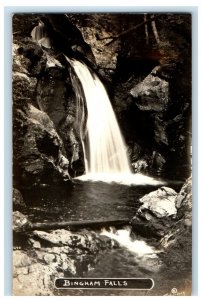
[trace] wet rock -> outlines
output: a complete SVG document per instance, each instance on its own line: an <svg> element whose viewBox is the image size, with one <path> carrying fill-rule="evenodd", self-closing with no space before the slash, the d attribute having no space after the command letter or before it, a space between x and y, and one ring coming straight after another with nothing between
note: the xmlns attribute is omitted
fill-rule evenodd
<svg viewBox="0 0 202 300"><path fill-rule="evenodd" d="M113 34L117 34L119 30L118 22L120 22L117 17L117 15L111 15L110 17L106 14L98 14L88 15L90 14L76 16L69 14L69 20L79 28L83 35L84 40L91 46L92 51L95 58L96 64L99 68L105 69L109 69L114 70L116 67L118 54L118 50L121 42L117 41L110 45L106 46L106 45L109 40L103 38L107 37Z"/></svg>
<svg viewBox="0 0 202 300"><path fill-rule="evenodd" d="M152 156L152 167L156 170L157 174L161 174L161 173L163 170L166 163L166 159L165 158L162 154L157 151L153 151Z"/></svg>
<svg viewBox="0 0 202 300"><path fill-rule="evenodd" d="M149 164L148 166L148 162L144 159L140 159L135 162L131 164L132 166L132 170L133 168L134 173L144 173L147 169L148 171Z"/></svg>
<svg viewBox="0 0 202 300"><path fill-rule="evenodd" d="M43 136L36 137L36 141L39 152L45 155L54 156L54 162L49 157L46 162L42 157L35 152L30 159L30 164L23 160L28 154L20 158L20 164L22 161L22 169L26 168L26 172L21 172L18 157L14 163L14 173L17 182L23 182L26 175L29 182L30 176L24 173L28 172L36 175L43 172L44 169L49 169L49 173L52 173L54 180L69 179L69 170L72 176L83 174L84 168L82 148L78 132L74 129L74 140L76 140L76 147L72 140L70 134L75 122L76 108L76 102L73 90L71 85L67 63L63 65L64 57L61 64L53 49L48 49L41 47L39 43L30 38L31 30L32 26L37 25L41 16L37 15L34 18L23 15L16 15L13 20L14 24L14 33L17 29L14 39L13 50L13 92L14 114L13 122L14 126L14 156L21 156L17 153L24 148L26 143L24 139L27 130L31 133L33 125L27 123L27 117L32 119L36 118L45 123L45 118L39 117L39 112L34 110L33 106L38 109L46 113L53 122L50 130L49 121L44 124L44 131L48 125L47 131L52 130L53 126L58 136L55 140L48 133ZM61 126L65 119L69 120L68 116L71 115L71 110L74 110L74 118L71 125ZM62 155L58 154L58 158L56 160L58 149L58 143L56 139L63 138L61 150ZM30 19L29 25L30 31L28 35L22 24L28 24ZM31 178L31 182L36 181L41 182L41 178ZM64 22L69 20L64 16ZM36 165L31 162L35 159ZM77 28L74 29L78 32L81 35ZM42 177L47 177L43 173ZM32 115L30 118L30 109Z"/></svg>
<svg viewBox="0 0 202 300"><path fill-rule="evenodd" d="M17 62L20 58L21 62L21 65L25 68L28 75L33 77L37 77L45 70L47 62L47 58L46 55L39 45L38 45L29 38L25 38L27 39L21 40L21 42L23 46L17 48L17 52L16 50L18 56L22 56L21 58L17 57ZM15 68L15 63L14 66Z"/></svg>
<svg viewBox="0 0 202 300"><path fill-rule="evenodd" d="M183 244L187 243L189 248L191 248L192 223L192 177L191 177L186 180L186 181L176 198L176 202L177 214L176 222L172 225L172 227L164 236L160 241L160 245L164 247L164 248L177 247L182 247L178 244Z"/></svg>
<svg viewBox="0 0 202 300"><path fill-rule="evenodd" d="M40 249L41 247L41 246L40 242L33 239L34 238L29 238L28 241L29 246L31 243L31 246L35 249Z"/></svg>
<svg viewBox="0 0 202 300"><path fill-rule="evenodd" d="M149 168L159 174L167 172L169 170L171 163L173 168L178 169L183 164L188 164L187 159L188 157L186 153L186 146L189 142L188 129L188 123L190 106L188 103L190 100L188 95L184 95L184 90L180 95L181 85L179 78L176 78L176 64L168 64L166 63L156 67L151 72L151 73L138 83L130 90L134 103L143 114L149 118L147 129L148 134L143 135L139 137L140 141L146 138L152 138L150 144L153 149L153 153L159 153L153 157L154 164ZM182 99L180 102L175 98ZM185 128L187 128L187 132L185 134ZM141 133L141 129L136 131ZM134 114L138 114L137 113L134 109ZM179 91L179 96L176 95ZM187 87L189 84L187 81ZM177 86L177 81L179 85Z"/></svg>
<svg viewBox="0 0 202 300"><path fill-rule="evenodd" d="M29 238L33 245L40 242L40 248L34 247L26 251L20 250L15 250L13 263L14 269L14 273L13 290L15 295L54 295L54 282L55 278L62 277L75 276L82 277L85 272L93 269L96 261L96 254L107 249L111 249L118 246L116 242L107 237L101 236L99 234L85 230L78 232L71 232L67 230L56 230L51 232L37 231L33 232L32 238Z"/></svg>
<svg viewBox="0 0 202 300"><path fill-rule="evenodd" d="M179 218L183 217L187 226L188 225L190 226L192 223L192 177L188 178L177 196L176 201L176 207L178 210L178 216Z"/></svg>
<svg viewBox="0 0 202 300"><path fill-rule="evenodd" d="M156 191L152 192L140 199L140 202L143 203L139 211L140 213L144 211L145 212L146 210L149 211L151 210L154 215L158 218L161 218L171 216L175 216L177 212L177 210L175 206L175 199L177 195L177 193L172 189L168 187L162 187Z"/></svg>
<svg viewBox="0 0 202 300"><path fill-rule="evenodd" d="M66 246L75 251L80 250L85 252L83 253L97 253L100 249L101 248L102 250L108 248L114 247L115 246L113 242L112 243L110 239L101 237L97 234L93 232L83 231L79 233L73 233L64 229L60 229L49 232L41 231L34 231L33 234L35 238L39 238L41 241L46 242L53 246Z"/></svg>
<svg viewBox="0 0 202 300"><path fill-rule="evenodd" d="M28 273L26 274L25 270L21 273L14 277L13 284L13 294L16 296L20 295L20 296L24 295L35 296L49 296L53 295L54 278L57 276L57 273L52 267L48 266L44 266L43 264L39 263L35 263L33 264L27 268ZM22 269L18 269L19 272Z"/></svg>
<svg viewBox="0 0 202 300"><path fill-rule="evenodd" d="M84 164L83 151L80 134L80 128L85 124L80 124L81 118L78 120L78 115L82 114L82 107L79 107L76 98L75 93L70 83L71 80L68 74L64 69L64 67L50 67L44 73L38 81L37 86L36 92L36 96L37 102L41 110L45 112L50 118L53 122L58 133L62 140L64 145L65 153L69 161L69 166L68 170L71 176L74 177L83 174L84 170ZM75 81L75 86L79 85Z"/></svg>
<svg viewBox="0 0 202 300"><path fill-rule="evenodd" d="M30 33L33 28L38 24L38 15L34 14L14 14L12 19L13 23L13 38L14 42L19 41L19 40L27 37L30 36Z"/></svg>
<svg viewBox="0 0 202 300"><path fill-rule="evenodd" d="M133 144L133 142L129 144L127 152L129 157L130 157L131 162L133 163L137 161L142 155L142 147L138 144L134 142Z"/></svg>
<svg viewBox="0 0 202 300"><path fill-rule="evenodd" d="M139 109L145 111L150 111L161 112L167 110L169 102L169 86L168 82L158 77L153 75L154 74L156 73L156 69L160 67L157 67L153 69L153 70L142 82L137 85L130 91L131 95L135 98L135 102Z"/></svg>
<svg viewBox="0 0 202 300"><path fill-rule="evenodd" d="M134 230L140 232L142 235L160 237L164 236L167 230L169 229L171 221L176 218L177 210L175 206L175 202L177 194L173 189L166 187L162 187L156 191L152 192L140 199L140 202L143 203L139 209L136 215L132 220L132 223Z"/></svg>
<svg viewBox="0 0 202 300"><path fill-rule="evenodd" d="M64 67L59 67L51 67L46 69L46 70L37 82L36 93L36 99L39 106L40 110L46 112L55 125L57 127L61 120L65 118L67 113L66 108L68 104L68 99L69 95L72 96L72 88L66 83L67 75L67 71L65 75Z"/></svg>
<svg viewBox="0 0 202 300"><path fill-rule="evenodd" d="M156 191L152 192L140 199L140 201L142 204L138 210L136 215L131 221L134 231L137 232L146 237L154 237L160 239L163 246L168 245L170 241L174 241L176 237L180 235L184 230L187 226L191 226L192 195L191 178L189 178L185 183L179 193L176 193L173 189L166 187L161 188Z"/></svg>
<svg viewBox="0 0 202 300"><path fill-rule="evenodd" d="M13 231L16 232L22 232L27 230L31 227L31 223L25 215L18 211L14 211L13 214Z"/></svg>
<svg viewBox="0 0 202 300"><path fill-rule="evenodd" d="M160 114L157 115L153 114L152 116L154 124L154 138L157 143L157 144L167 146L169 146L170 142L168 136L168 123L164 121L164 116Z"/></svg>
<svg viewBox="0 0 202 300"><path fill-rule="evenodd" d="M29 105L25 115L22 111L20 116L18 117L22 119L23 127L27 126L23 132L21 127L21 141L19 144L14 139L15 146L14 150L15 154L14 160L15 172L21 171L17 180L24 184L27 182L31 182L31 184L48 182L51 178L57 181L65 179L69 179L68 167L69 163L67 159L65 158L64 153L63 143L58 135L52 122L46 113L42 112L33 106Z"/></svg>
<svg viewBox="0 0 202 300"><path fill-rule="evenodd" d="M23 198L19 190L14 188L13 189L13 210L17 210L25 208L26 206L25 201L24 203Z"/></svg>
<svg viewBox="0 0 202 300"><path fill-rule="evenodd" d="M61 14L59 18L56 14L47 14L40 17L40 22L45 25L47 35L49 38L53 49L55 49L56 53L59 51L65 54L70 57L72 57L83 60L83 61L87 59L91 64L95 63L94 55L93 54L91 48L88 43L86 43L80 30L74 25L69 21L68 14Z"/></svg>
<svg viewBox="0 0 202 300"><path fill-rule="evenodd" d="M45 254L44 256L44 260L47 264L51 264L55 259L55 255L53 254Z"/></svg>
<svg viewBox="0 0 202 300"><path fill-rule="evenodd" d="M13 258L14 266L17 267L26 267L30 266L37 261L33 258L29 256L28 255L27 253L20 250L17 250L13 252Z"/></svg>
<svg viewBox="0 0 202 300"><path fill-rule="evenodd" d="M28 103L31 103L34 98L35 89L37 81L36 78L30 77L26 73L22 72L19 72L19 68L17 71L14 71L12 76L13 82L12 88L13 94L13 98L14 108L19 108L21 109L27 106Z"/></svg>
<svg viewBox="0 0 202 300"><path fill-rule="evenodd" d="M15 43L13 46L13 87L13 130L14 174L14 181L18 184L34 184L45 183L53 178L55 181L66 180L70 178L68 171L69 162L65 156L65 152L63 143L57 133L53 123L46 113L42 112L36 108L37 104L35 100L35 94L38 75L43 72L46 65L46 53L35 43L23 35L23 38L19 40L15 37ZM14 22L28 21L18 16Z"/></svg>

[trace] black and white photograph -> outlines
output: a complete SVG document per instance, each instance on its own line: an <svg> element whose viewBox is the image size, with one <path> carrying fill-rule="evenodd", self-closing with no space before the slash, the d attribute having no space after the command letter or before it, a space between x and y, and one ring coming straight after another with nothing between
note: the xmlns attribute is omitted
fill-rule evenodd
<svg viewBox="0 0 202 300"><path fill-rule="evenodd" d="M100 12L14 13L12 17L12 103L13 203L12 236L13 295L18 296L192 296L192 14L184 12L137 12Z"/></svg>

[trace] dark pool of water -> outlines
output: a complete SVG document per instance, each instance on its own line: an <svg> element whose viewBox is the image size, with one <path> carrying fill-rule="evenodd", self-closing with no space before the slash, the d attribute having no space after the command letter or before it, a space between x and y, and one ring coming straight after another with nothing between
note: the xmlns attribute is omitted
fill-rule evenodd
<svg viewBox="0 0 202 300"><path fill-rule="evenodd" d="M77 181L72 185L68 185L56 186L54 185L46 187L37 187L30 189L24 190L23 197L28 205L28 209L26 212L29 216L31 221L36 222L84 220L91 220L125 218L130 218L134 216L140 204L138 200L144 195L159 188L155 186L129 186L117 184L111 184L99 182L85 182Z"/></svg>

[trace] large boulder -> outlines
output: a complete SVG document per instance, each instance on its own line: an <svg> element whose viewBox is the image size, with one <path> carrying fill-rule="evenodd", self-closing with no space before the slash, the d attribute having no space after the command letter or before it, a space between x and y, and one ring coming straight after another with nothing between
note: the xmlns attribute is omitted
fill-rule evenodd
<svg viewBox="0 0 202 300"><path fill-rule="evenodd" d="M136 215L132 220L132 225L135 231L139 232L139 233L148 237L151 236L159 237L163 237L168 229L170 225L171 220L175 218L177 213L177 210L175 206L175 202L177 194L173 189L166 187L161 187L156 191L152 192L140 199L141 205Z"/></svg>
<svg viewBox="0 0 202 300"><path fill-rule="evenodd" d="M192 190L191 177L185 183L179 193L176 193L173 189L166 187L162 187L157 190L146 195L139 200L142 204L138 210L136 215L131 221L134 231L146 237L154 237L162 241L161 244L166 244L171 237L175 238L175 234L180 232L187 226L191 226L192 222L191 216L192 206Z"/></svg>
<svg viewBox="0 0 202 300"><path fill-rule="evenodd" d="M14 174L19 175L13 179L24 184L29 183L33 184L40 183L46 183L53 180L60 181L60 180L69 179L68 167L69 163L67 159L64 155L64 146L62 141L56 131L53 123L50 119L47 114L39 110L32 105L28 105L26 113L21 110L18 110L15 115L15 122L18 126L20 135L15 136L14 143ZM22 124L21 128L19 128L20 124Z"/></svg>

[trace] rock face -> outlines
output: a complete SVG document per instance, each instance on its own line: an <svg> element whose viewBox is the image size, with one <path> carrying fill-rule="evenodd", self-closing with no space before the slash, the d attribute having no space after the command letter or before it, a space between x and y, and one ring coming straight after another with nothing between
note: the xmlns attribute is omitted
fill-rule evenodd
<svg viewBox="0 0 202 300"><path fill-rule="evenodd" d="M13 214L13 231L16 232L21 232L25 231L29 228L31 223L30 223L28 219L25 215L18 211L14 211Z"/></svg>
<svg viewBox="0 0 202 300"><path fill-rule="evenodd" d="M132 220L132 225L135 231L146 237L153 237L161 239L161 244L165 245L172 236L174 240L178 236L179 232L183 232L184 226L191 226L192 222L192 218L191 214L192 208L192 180L190 177L183 186L180 192L176 193L173 189L166 187L161 188L156 191L152 192L140 199L141 205L136 215Z"/></svg>
<svg viewBox="0 0 202 300"><path fill-rule="evenodd" d="M187 225L191 225L192 219L192 178L191 178L186 181L176 199L176 207L178 211L178 217L181 218L181 217L184 218L185 222Z"/></svg>
<svg viewBox="0 0 202 300"><path fill-rule="evenodd" d="M107 46L105 45L112 39L105 39L112 35L117 35L120 29L119 18L120 15L114 14L110 16L110 18L108 14L94 14L90 15L90 14L83 15L79 14L73 15L69 14L69 20L78 27L83 34L84 40L90 45L93 52L95 58L96 64L100 70L107 71L111 71L111 75L116 68L117 64L117 60L120 47L120 41L117 41ZM105 74L105 72L102 73Z"/></svg>
<svg viewBox="0 0 202 300"><path fill-rule="evenodd" d="M74 124L76 119L77 111L77 105L75 93L72 88L70 77L69 68L65 62L61 63L55 57L55 50L51 50L41 47L37 40L30 40L31 29L35 28L39 20L37 16L33 20L32 16L28 17L24 15L15 15L13 19L13 30L18 34L14 35L13 52L13 124L14 180L16 186L20 186L51 182L69 180L71 176L75 176L84 173L83 152L79 133ZM28 24L30 19L30 30L29 35L24 27Z"/></svg>
<svg viewBox="0 0 202 300"><path fill-rule="evenodd" d="M64 179L69 179L68 167L69 163L67 159L63 154L65 153L63 143L56 131L53 123L50 119L47 114L39 110L31 105L27 105L26 113L21 110L16 110L15 119L15 125L18 129L14 138L14 150L15 154L14 159L14 173L19 176L14 177L15 181L24 185L28 184L47 183L51 180L55 181Z"/></svg>
<svg viewBox="0 0 202 300"><path fill-rule="evenodd" d="M117 247L117 243L106 237L100 236L94 232L83 231L75 233L65 230L56 230L51 232L35 231L28 239L29 251L22 250L15 250L13 254L13 272L14 276L13 283L13 291L14 295L30 295L35 296L44 295L53 295L57 292L54 287L54 282L55 278L73 276L81 277L84 272L93 268L96 260L95 254L99 252Z"/></svg>
<svg viewBox="0 0 202 300"><path fill-rule="evenodd" d="M186 157L186 152L187 150L185 144L184 126L187 126L185 118L189 104L185 102L183 107L181 106L174 110L173 106L172 91L172 80L169 78L162 77L161 72L161 67L155 67L149 75L140 83L130 90L131 94L134 98L135 104L138 108L140 110L144 112L150 112L150 120L154 135L153 136L155 142L158 146L158 150L162 148L162 152L157 155L162 157L161 161L157 161L157 165L153 164L153 168L158 167L159 171L166 168L166 163L168 163L169 159L174 158L175 154L180 148L182 152L178 155L180 160L182 156ZM174 137L173 135L174 130L177 133Z"/></svg>
<svg viewBox="0 0 202 300"><path fill-rule="evenodd" d="M57 131L63 142L66 154L69 161L69 171L72 176L80 175L84 173L83 152L82 145L79 133L79 127L77 123L78 106L75 94L77 93L73 90L72 85L71 79L69 75L62 65L60 65L59 61L56 61L57 65L46 69L44 73L40 78L37 83L36 92L36 100L40 109L41 110L47 113L50 118L53 122Z"/></svg>
<svg viewBox="0 0 202 300"><path fill-rule="evenodd" d="M15 210L22 209L26 207L26 205L20 192L20 191L14 188L13 189L13 210Z"/></svg>
<svg viewBox="0 0 202 300"><path fill-rule="evenodd" d="M155 67L152 71L152 73L147 76L143 81L135 86L130 92L131 94L136 100L135 102L138 108L143 111L154 111L159 112L166 111L169 101L168 96L169 98L168 90L169 92L169 85L167 81L160 78L155 75L156 74L159 67Z"/></svg>

